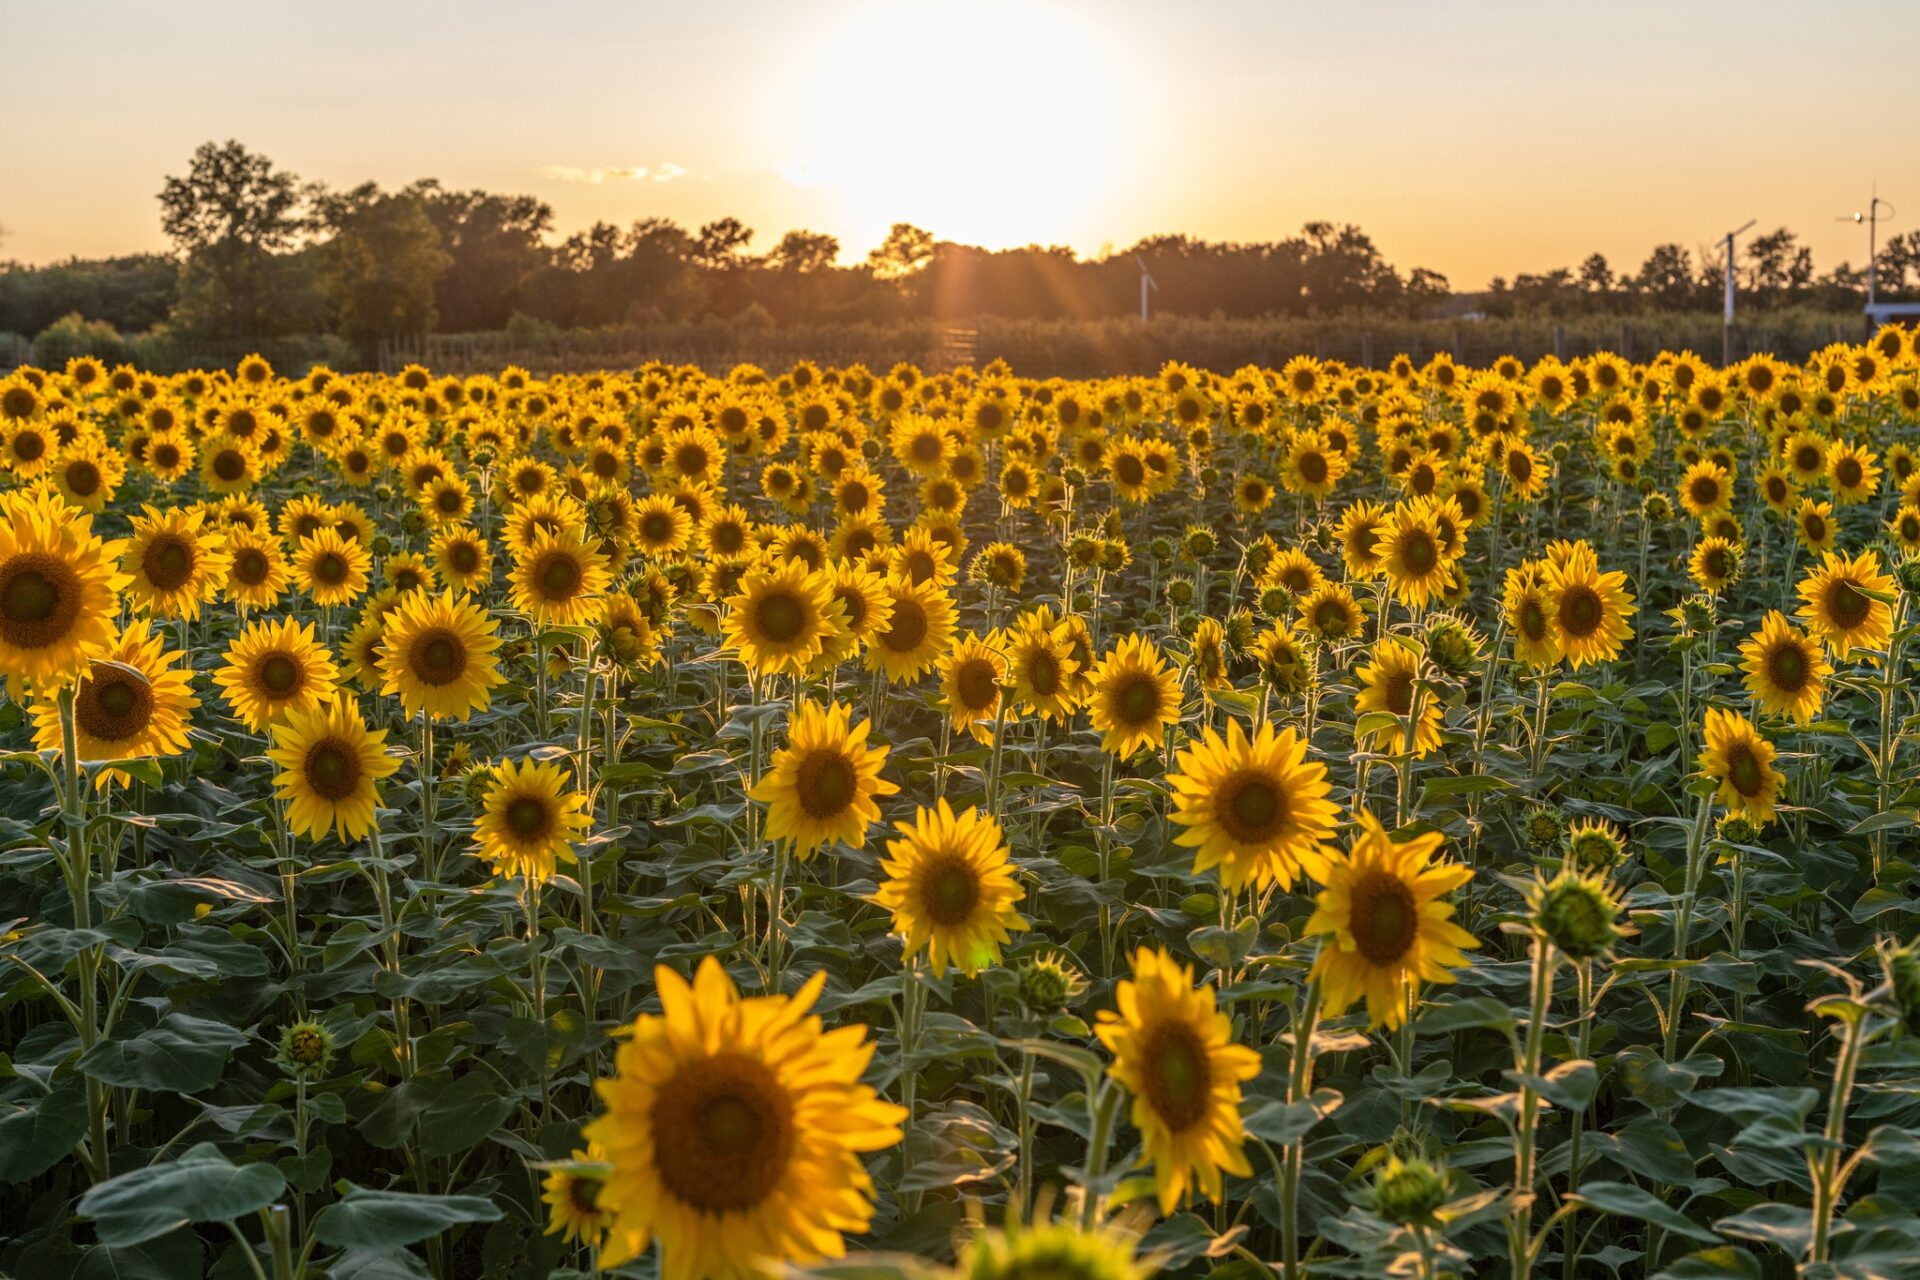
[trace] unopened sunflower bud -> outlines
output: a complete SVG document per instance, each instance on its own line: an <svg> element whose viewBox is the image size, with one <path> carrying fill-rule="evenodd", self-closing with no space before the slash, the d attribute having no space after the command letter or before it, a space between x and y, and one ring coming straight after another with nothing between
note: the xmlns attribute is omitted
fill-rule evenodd
<svg viewBox="0 0 1920 1280"><path fill-rule="evenodd" d="M1086 989L1085 980L1073 966L1057 953L1050 952L1023 961L1017 970L1018 997L1023 1005L1037 1013L1057 1013L1069 1007Z"/></svg>
<svg viewBox="0 0 1920 1280"><path fill-rule="evenodd" d="M332 1055L334 1043L332 1033L320 1024L312 1021L302 1021L286 1028L281 1037L276 1058L278 1065L290 1076L298 1078L315 1078L325 1074Z"/></svg>
<svg viewBox="0 0 1920 1280"><path fill-rule="evenodd" d="M1625 842L1611 823L1601 820L1582 820L1569 826L1565 839L1568 861L1577 870L1588 873L1605 873L1619 865L1626 857Z"/></svg>
<svg viewBox="0 0 1920 1280"><path fill-rule="evenodd" d="M1609 950L1621 937L1618 926L1619 906L1603 879L1568 870L1543 888L1535 913L1535 923L1548 940L1565 955L1577 960L1592 958Z"/></svg>
<svg viewBox="0 0 1920 1280"><path fill-rule="evenodd" d="M1371 1207L1383 1220L1401 1225L1426 1224L1446 1200L1447 1182L1443 1171L1422 1157L1403 1159L1397 1155L1391 1157L1376 1176L1370 1193Z"/></svg>

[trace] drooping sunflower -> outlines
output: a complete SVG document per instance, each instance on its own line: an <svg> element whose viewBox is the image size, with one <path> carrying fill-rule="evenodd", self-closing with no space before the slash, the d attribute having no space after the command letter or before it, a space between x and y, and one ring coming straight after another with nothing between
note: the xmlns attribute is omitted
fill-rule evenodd
<svg viewBox="0 0 1920 1280"><path fill-rule="evenodd" d="M1616 658L1632 631L1629 621L1633 613L1634 597L1625 590L1626 575L1620 571L1600 572L1594 550L1584 541L1573 544L1563 560L1548 559L1542 584L1547 603L1549 623L1557 646L1573 668Z"/></svg>
<svg viewBox="0 0 1920 1280"><path fill-rule="evenodd" d="M474 712L490 705L491 690L506 679L498 670L498 626L481 607L449 590L436 597L424 592L409 593L387 616L378 659L383 693L397 694L408 718L425 713L436 719L466 720Z"/></svg>
<svg viewBox="0 0 1920 1280"><path fill-rule="evenodd" d="M1883 650L1891 637L1892 611L1889 602L1897 587L1892 576L1882 572L1878 552L1869 549L1850 559L1843 553L1826 552L1820 566L1807 574L1797 588L1804 603L1796 613L1836 658L1844 658L1855 648Z"/></svg>
<svg viewBox="0 0 1920 1280"><path fill-rule="evenodd" d="M225 532L208 524L204 509L176 508L162 511L148 505L132 521L132 533L121 561L129 577L127 592L132 601L158 618L199 618L202 604L214 600L232 565Z"/></svg>
<svg viewBox="0 0 1920 1280"><path fill-rule="evenodd" d="M1440 748L1443 710L1437 695L1418 689L1422 665L1420 657L1413 649L1391 637L1374 644L1370 661L1357 670L1362 685L1355 700L1357 745L1366 750L1397 756L1407 750L1407 736L1417 700L1420 704L1418 724L1413 733L1412 756L1421 758ZM1385 712L1394 722L1361 729L1371 713Z"/></svg>
<svg viewBox="0 0 1920 1280"><path fill-rule="evenodd" d="M1088 711L1092 727L1102 735L1102 749L1124 760L1141 748L1160 744L1168 727L1179 722L1182 710L1177 672L1148 637L1135 633L1124 638L1101 659L1091 672Z"/></svg>
<svg viewBox="0 0 1920 1280"><path fill-rule="evenodd" d="M1224 1173L1249 1176L1240 1111L1242 1083L1260 1074L1260 1055L1234 1041L1231 1019L1218 1009L1214 988L1195 984L1192 970L1163 949L1142 948L1133 956L1132 977L1115 985L1115 1010L1101 1010L1095 1033L1114 1058L1108 1072L1129 1091L1133 1124L1141 1132L1144 1155L1153 1164L1157 1197L1162 1213L1171 1213L1190 1189L1217 1203L1223 1194Z"/></svg>
<svg viewBox="0 0 1920 1280"><path fill-rule="evenodd" d="M226 650L224 663L214 676L235 716L257 734L290 712L311 710L333 697L339 673L330 651L316 637L314 623L299 623L292 617L249 624Z"/></svg>
<svg viewBox="0 0 1920 1280"><path fill-rule="evenodd" d="M320 839L332 829L344 840L358 841L373 827L380 797L378 781L398 770L399 760L384 749L387 730L369 730L354 698L343 694L309 709L289 711L272 729L273 744L266 754L280 769L274 780L277 796L288 802L287 821L293 833Z"/></svg>
<svg viewBox="0 0 1920 1280"><path fill-rule="evenodd" d="M798 560L790 560L750 572L741 580L739 592L727 598L721 630L745 666L761 675L806 671L846 623L845 608L831 591L831 577Z"/></svg>
<svg viewBox="0 0 1920 1280"><path fill-rule="evenodd" d="M49 692L88 672L91 659L105 652L113 640L119 592L129 579L117 567L123 542L104 542L93 533L91 516L67 506L57 495L41 490L0 496L0 674Z"/></svg>
<svg viewBox="0 0 1920 1280"><path fill-rule="evenodd" d="M1303 861L1314 857L1332 834L1338 810L1331 801L1326 765L1306 760L1306 744L1291 727L1276 735L1270 721L1262 724L1250 740L1237 720L1230 720L1226 739L1208 727L1200 743L1182 749L1168 781L1174 794L1171 821L1186 828L1174 843L1196 849L1195 874L1217 866L1222 886L1232 892L1248 884L1259 890L1276 884L1284 890L1300 878Z"/></svg>
<svg viewBox="0 0 1920 1280"><path fill-rule="evenodd" d="M584 1128L584 1138L602 1150L610 1168L597 1200L613 1216L597 1262L610 1270L640 1255L659 1240L661 1280L758 1280L771 1263L805 1264L844 1254L843 1232L864 1233L873 1218L872 1181L859 1157L899 1143L906 1112L860 1081L874 1050L858 1023L827 1033L811 1010L827 978L819 971L794 994L742 998L717 958L707 957L692 985L664 965L654 971L663 1014L643 1014L627 1028L615 1053L615 1075L595 1086L607 1110Z"/></svg>
<svg viewBox="0 0 1920 1280"><path fill-rule="evenodd" d="M509 578L511 599L516 609L548 626L575 626L588 622L597 609L597 599L612 581L607 559L585 536L579 527L539 532L516 561Z"/></svg>
<svg viewBox="0 0 1920 1280"><path fill-rule="evenodd" d="M494 767L483 794L481 810L475 820L474 854L490 863L498 876L522 877L537 885L553 879L559 859L573 859L573 843L585 834L591 823L586 794L569 788L570 774L554 761L504 761Z"/></svg>
<svg viewBox="0 0 1920 1280"><path fill-rule="evenodd" d="M935 580L919 582L898 573L886 579L891 608L888 623L870 634L863 661L869 671L883 671L890 683L910 682L934 667L953 642L955 611L950 594Z"/></svg>
<svg viewBox="0 0 1920 1280"><path fill-rule="evenodd" d="M1742 814L1762 827L1772 820L1784 774L1772 767L1778 752L1753 723L1742 715L1717 708L1708 708L1704 725L1705 748L1700 758L1700 771L1718 784L1716 799L1730 811Z"/></svg>
<svg viewBox="0 0 1920 1280"><path fill-rule="evenodd" d="M292 557L292 568L296 585L310 594L315 603L325 606L351 603L365 593L370 581L371 554L361 542L344 538L336 527L324 527L300 541Z"/></svg>
<svg viewBox="0 0 1920 1280"><path fill-rule="evenodd" d="M1359 810L1361 829L1348 852L1331 851L1317 875L1325 886L1316 896L1316 909L1305 929L1306 936L1324 936L1310 976L1320 982L1327 1013L1340 1014L1364 998L1372 1026L1394 1029L1403 1024L1421 982L1451 983L1452 969L1466 964L1464 950L1480 946L1473 936L1452 922L1454 906L1443 897L1472 878L1471 868L1434 860L1446 837L1433 831L1396 844L1369 810Z"/></svg>
<svg viewBox="0 0 1920 1280"><path fill-rule="evenodd" d="M1833 670L1817 641L1792 625L1782 612L1770 610L1760 629L1740 646L1746 687L1766 712L1808 724L1818 715L1824 698L1825 682Z"/></svg>
<svg viewBox="0 0 1920 1280"><path fill-rule="evenodd" d="M853 723L851 709L838 701L827 707L807 701L789 727L786 745L773 753L770 767L750 791L749 798L768 807L766 833L769 840L788 841L795 857L805 862L822 847L836 841L863 848L867 829L881 818L877 798L897 792L897 785L880 776L889 748L867 746L870 722Z"/></svg>
<svg viewBox="0 0 1920 1280"><path fill-rule="evenodd" d="M894 931L902 937L905 958L926 950L933 974L942 976L951 965L970 977L998 960L1012 933L1028 929L1014 907L1025 894L1016 880L1000 823L974 806L956 815L944 797L935 808L918 807L914 819L896 824L902 836L887 843L888 857L882 860L883 879L872 901L892 912Z"/></svg>
<svg viewBox="0 0 1920 1280"><path fill-rule="evenodd" d="M80 761L95 762L173 756L187 750L191 713L200 703L192 688L192 672L174 669L180 654L164 652L163 639L144 618L130 622L90 664L74 688L75 745ZM57 698L35 695L33 706L35 748L42 751L63 749L61 715ZM101 789L128 778L124 771L108 769L96 774L95 785Z"/></svg>

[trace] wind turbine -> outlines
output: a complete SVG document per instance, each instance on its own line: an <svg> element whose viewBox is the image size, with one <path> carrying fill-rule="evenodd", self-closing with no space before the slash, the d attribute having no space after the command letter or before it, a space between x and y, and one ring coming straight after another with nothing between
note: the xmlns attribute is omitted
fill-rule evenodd
<svg viewBox="0 0 1920 1280"><path fill-rule="evenodd" d="M1135 260L1140 272L1140 319L1144 323L1150 319L1150 311L1149 298L1150 292L1157 292L1159 287L1143 259L1136 253Z"/></svg>

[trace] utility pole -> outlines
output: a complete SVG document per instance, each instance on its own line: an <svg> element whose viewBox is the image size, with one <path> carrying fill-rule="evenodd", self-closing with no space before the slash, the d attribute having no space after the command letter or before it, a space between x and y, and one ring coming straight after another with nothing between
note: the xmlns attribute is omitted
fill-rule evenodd
<svg viewBox="0 0 1920 1280"><path fill-rule="evenodd" d="M1732 337L1735 311L1735 238L1755 225L1756 220L1750 219L1747 223L1725 235L1723 341L1722 368L1731 364Z"/></svg>
<svg viewBox="0 0 1920 1280"><path fill-rule="evenodd" d="M1865 213L1856 212L1840 220L1849 220L1857 225L1864 222L1869 228L1869 261L1867 271L1867 304L1869 308L1875 305L1877 296L1877 223L1879 207L1886 206L1890 217L1898 213L1890 204L1877 196L1877 181L1874 186L1868 209Z"/></svg>

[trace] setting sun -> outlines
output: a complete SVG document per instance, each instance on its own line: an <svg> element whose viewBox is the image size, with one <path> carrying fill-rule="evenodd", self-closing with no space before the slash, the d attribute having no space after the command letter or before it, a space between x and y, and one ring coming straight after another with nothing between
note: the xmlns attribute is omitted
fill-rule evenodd
<svg viewBox="0 0 1920 1280"><path fill-rule="evenodd" d="M878 241L894 221L911 221L946 237L994 248L1085 240L1099 209L1126 181L1130 148L1141 136L1150 79L1114 34L1065 7L1003 0L931 0L911 5L869 3L849 6L798 57L779 91L791 161L781 170L791 183L822 188L839 213L850 246Z"/></svg>

